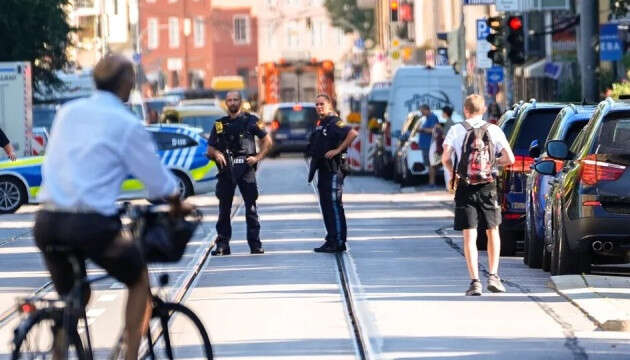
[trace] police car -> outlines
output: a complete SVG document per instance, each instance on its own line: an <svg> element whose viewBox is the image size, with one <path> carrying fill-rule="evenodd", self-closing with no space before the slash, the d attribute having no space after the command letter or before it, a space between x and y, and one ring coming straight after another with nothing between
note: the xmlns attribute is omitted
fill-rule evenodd
<svg viewBox="0 0 630 360"><path fill-rule="evenodd" d="M202 130L182 125L170 125L157 125L145 126L156 142L158 153L162 161L175 175L183 198L193 195L214 191L218 171L214 161L209 161L206 157L207 140L200 135ZM44 156L38 156L19 159L13 162L8 160L0 162L0 213L12 213L18 210L22 204L35 202L42 181L41 168ZM122 185L120 199L131 199L147 197L144 186L140 181L130 176Z"/></svg>

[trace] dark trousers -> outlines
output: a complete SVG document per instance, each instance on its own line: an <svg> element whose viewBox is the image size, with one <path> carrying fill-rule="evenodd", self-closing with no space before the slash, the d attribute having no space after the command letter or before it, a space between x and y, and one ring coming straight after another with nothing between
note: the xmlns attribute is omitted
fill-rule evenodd
<svg viewBox="0 0 630 360"><path fill-rule="evenodd" d="M216 195L219 200L219 217L216 225L217 235L217 247L224 248L228 248L232 234L232 230L230 218L232 205L236 186L238 186L244 201L246 213L247 235L247 239L250 249L257 249L261 247L260 237L259 239L260 227L257 211L256 202L258 195L258 190L256 181L255 170L244 163L243 165L234 165L240 168L233 172L227 171L223 171L219 173L216 189Z"/></svg>
<svg viewBox="0 0 630 360"><path fill-rule="evenodd" d="M323 214L325 226L327 231L326 241L337 245L341 245L345 243L347 236L347 227L345 214L342 201L344 175L341 171L333 172L334 171L322 170L321 167L318 171L318 187L320 206Z"/></svg>

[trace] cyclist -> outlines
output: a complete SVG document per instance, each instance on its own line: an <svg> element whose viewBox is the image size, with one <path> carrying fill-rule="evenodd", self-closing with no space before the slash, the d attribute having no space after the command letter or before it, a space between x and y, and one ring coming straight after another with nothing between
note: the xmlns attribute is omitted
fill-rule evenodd
<svg viewBox="0 0 630 360"><path fill-rule="evenodd" d="M51 245L63 246L77 251L84 275L86 257L106 270L110 275L128 287L125 321L126 360L137 359L139 343L146 330L151 313L148 273L141 253L127 232L123 232L116 202L122 182L131 174L143 182L151 198L166 198L171 204L171 211L175 216L192 209L191 205L179 201L175 178L158 158L153 140L135 116L124 107L134 85L134 72L132 64L121 55L107 55L94 66L93 76L97 90L91 97L70 102L63 106L56 115L42 170L43 183L39 198L43 208L35 216L34 234L35 242L42 252L56 290L61 295L67 294L73 286L72 267L66 256L46 250ZM89 297L89 289L86 289L86 304Z"/></svg>

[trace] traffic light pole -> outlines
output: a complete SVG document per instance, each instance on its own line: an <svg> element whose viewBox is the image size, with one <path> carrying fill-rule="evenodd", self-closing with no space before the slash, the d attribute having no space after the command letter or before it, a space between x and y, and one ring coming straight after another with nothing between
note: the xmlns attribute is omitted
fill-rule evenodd
<svg viewBox="0 0 630 360"><path fill-rule="evenodd" d="M598 42L598 25L599 21L598 14L598 1L580 1L580 49L579 54L580 60L581 83L582 87L582 99L587 102L594 103L599 100L598 82L596 73L598 65L598 55L596 50L596 46Z"/></svg>

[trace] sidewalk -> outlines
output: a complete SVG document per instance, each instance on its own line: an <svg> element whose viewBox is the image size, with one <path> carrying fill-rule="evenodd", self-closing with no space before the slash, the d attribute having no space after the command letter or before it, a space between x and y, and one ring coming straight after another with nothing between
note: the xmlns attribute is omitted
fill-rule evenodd
<svg viewBox="0 0 630 360"><path fill-rule="evenodd" d="M578 307L603 330L610 331L623 331L630 332L630 278L617 276L591 275L563 275L550 277L549 286L557 291Z"/></svg>

